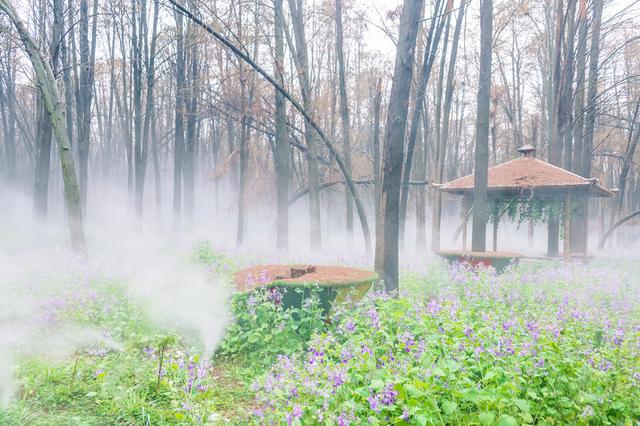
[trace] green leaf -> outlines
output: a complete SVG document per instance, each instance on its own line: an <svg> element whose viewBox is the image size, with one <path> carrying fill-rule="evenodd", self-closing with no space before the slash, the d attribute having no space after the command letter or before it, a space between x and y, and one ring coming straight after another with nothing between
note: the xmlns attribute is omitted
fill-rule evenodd
<svg viewBox="0 0 640 426"><path fill-rule="evenodd" d="M420 396L424 393L421 391L415 386L411 384L406 384L405 383L404 388L408 395L412 397L418 397Z"/></svg>
<svg viewBox="0 0 640 426"><path fill-rule="evenodd" d="M428 417L426 414L421 414L416 417L416 421L418 425L423 426L427 425Z"/></svg>
<svg viewBox="0 0 640 426"><path fill-rule="evenodd" d="M501 415L498 422L498 426L518 426L518 424L517 420L513 417L509 415L505 414Z"/></svg>
<svg viewBox="0 0 640 426"><path fill-rule="evenodd" d="M457 404L455 402L446 400L442 403L442 408L443 412L447 415L450 415L455 412L457 408Z"/></svg>
<svg viewBox="0 0 640 426"><path fill-rule="evenodd" d="M531 414L527 412L523 413L521 413L521 417L525 423L530 424L534 422L534 420Z"/></svg>
<svg viewBox="0 0 640 426"><path fill-rule="evenodd" d="M371 381L371 387L377 390L383 388L385 384L384 383L382 380L377 379Z"/></svg>
<svg viewBox="0 0 640 426"><path fill-rule="evenodd" d="M479 414L478 419L481 426L488 426L492 425L495 421L495 417L493 413L489 412L484 412Z"/></svg>
<svg viewBox="0 0 640 426"><path fill-rule="evenodd" d="M485 374L483 378L485 382L486 381L489 381L494 378L497 374L496 370L491 370Z"/></svg>
<svg viewBox="0 0 640 426"><path fill-rule="evenodd" d="M624 403L620 401L616 401L616 402L612 404L611 408L612 408L615 410L621 410L626 407Z"/></svg>
<svg viewBox="0 0 640 426"><path fill-rule="evenodd" d="M515 399L514 402L517 407L524 412L528 413L529 412L530 412L531 407L529 402L525 400L521 399Z"/></svg>
<svg viewBox="0 0 640 426"><path fill-rule="evenodd" d="M444 371L440 368L439 367L435 367L432 371L432 375L437 376L443 377L446 375Z"/></svg>
<svg viewBox="0 0 640 426"><path fill-rule="evenodd" d="M459 370L459 366L458 363L452 360L447 360L445 364L448 370L453 373Z"/></svg>

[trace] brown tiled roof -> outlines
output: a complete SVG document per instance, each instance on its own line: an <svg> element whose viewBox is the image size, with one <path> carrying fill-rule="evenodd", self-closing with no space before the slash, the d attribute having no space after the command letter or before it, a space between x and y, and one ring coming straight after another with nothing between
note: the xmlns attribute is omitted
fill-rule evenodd
<svg viewBox="0 0 640 426"><path fill-rule="evenodd" d="M495 192L502 191L509 192L534 191L551 193L560 190L574 189L579 190L587 190L591 196L607 197L611 196L612 192L600 186L595 179L588 179L533 157L522 157L488 168L488 192ZM439 188L444 191L461 194L467 193L474 190L474 176L472 174L449 182Z"/></svg>

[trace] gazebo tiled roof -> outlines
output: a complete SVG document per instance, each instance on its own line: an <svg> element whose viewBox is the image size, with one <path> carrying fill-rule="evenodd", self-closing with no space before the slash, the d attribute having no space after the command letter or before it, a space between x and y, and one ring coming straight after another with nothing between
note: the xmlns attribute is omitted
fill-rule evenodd
<svg viewBox="0 0 640 426"><path fill-rule="evenodd" d="M596 178L588 179L546 162L533 157L533 147L529 148L522 147L521 151L525 156L488 168L488 195L496 195L504 193L513 193L532 192L542 195L560 195L568 192L583 193L593 197L610 197L613 192L599 185ZM463 195L473 192L474 188L474 175L471 174L449 182L439 187L443 191Z"/></svg>

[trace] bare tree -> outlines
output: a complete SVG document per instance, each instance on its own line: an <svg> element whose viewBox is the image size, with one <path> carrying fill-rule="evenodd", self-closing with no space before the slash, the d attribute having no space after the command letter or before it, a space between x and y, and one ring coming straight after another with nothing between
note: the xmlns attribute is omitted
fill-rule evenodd
<svg viewBox="0 0 640 426"><path fill-rule="evenodd" d="M493 20L493 0L482 0L480 23L481 32L480 37L480 62L479 85L477 101L476 135L473 206L472 233L472 252L484 252L486 248L487 196L488 170L488 149L491 76Z"/></svg>
<svg viewBox="0 0 640 426"><path fill-rule="evenodd" d="M407 122L408 105L409 93L411 89L416 42L421 17L424 4L424 0L404 0L400 23L394 71L391 89L385 131L383 158L382 182L380 197L380 207L382 211L379 221L376 225L376 242L375 267L384 283L386 291L390 293L396 293L399 285L398 278L399 261L398 255L400 196L404 150L404 138Z"/></svg>
<svg viewBox="0 0 640 426"><path fill-rule="evenodd" d="M38 48L11 4L6 0L0 0L0 10L10 19L19 35L33 67L38 85L42 93L46 109L51 121L59 152L64 182L65 200L67 209L72 248L78 252L86 252L86 247L79 190L76 177L74 163L70 145L66 131L63 104L60 96L52 69Z"/></svg>
<svg viewBox="0 0 640 426"><path fill-rule="evenodd" d="M343 153L346 167L350 173L352 172L351 157L350 134L350 119L349 108L346 85L346 77L344 53L342 5L342 0L335 0L336 22L336 55L338 64L340 103L340 113L342 129L343 147ZM350 193L346 190L346 224L347 238L351 243L353 231L353 202Z"/></svg>
<svg viewBox="0 0 640 426"><path fill-rule="evenodd" d="M277 240L276 244L279 249L286 250L289 244L289 226L288 203L291 160L287 135L287 123L285 98L278 90L274 88L276 109L275 142L276 188L277 206ZM275 72L278 83L284 86L284 23L283 0L274 0L275 53Z"/></svg>

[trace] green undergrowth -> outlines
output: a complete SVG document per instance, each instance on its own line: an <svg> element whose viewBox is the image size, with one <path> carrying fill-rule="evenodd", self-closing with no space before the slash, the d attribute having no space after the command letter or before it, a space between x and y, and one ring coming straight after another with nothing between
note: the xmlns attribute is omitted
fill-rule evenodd
<svg viewBox="0 0 640 426"><path fill-rule="evenodd" d="M498 277L492 269L473 270L439 262L411 265L402 272L399 299L388 298L374 288L357 304L334 306L328 315L313 290L300 306L283 310L282 293L276 288L230 296L233 318L214 356L205 359L198 339L157 326L146 313L144 300L131 299L122 280L91 279L83 290L59 296L47 318L100 331L100 343L58 358L21 355L18 359L14 398L8 408L0 409L1 425L323 424L328 425L368 424L455 425L637 425L640 415L640 267L625 261L597 262L590 265L553 263L514 266ZM229 281L235 271L249 263L241 256L221 253L205 242L195 248L190 260L207 270L213 281Z"/></svg>

